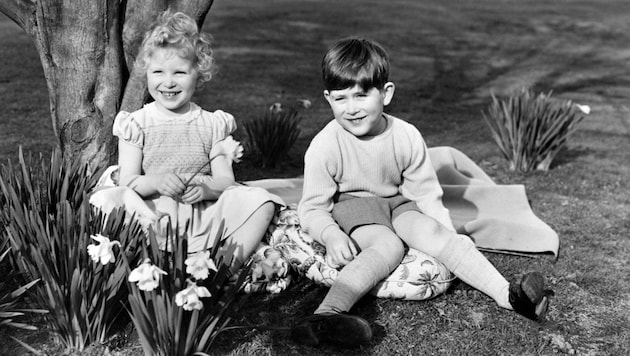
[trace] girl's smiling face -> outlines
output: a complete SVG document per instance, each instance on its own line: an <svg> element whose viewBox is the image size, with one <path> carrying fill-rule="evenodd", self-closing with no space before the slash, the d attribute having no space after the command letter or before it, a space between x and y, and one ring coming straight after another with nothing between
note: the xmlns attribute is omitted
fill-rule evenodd
<svg viewBox="0 0 630 356"><path fill-rule="evenodd" d="M196 88L198 74L191 60L180 57L175 49L156 48L151 57L147 70L147 77L148 91L155 101L159 109L167 113L183 114L188 111L189 107L188 105Z"/></svg>

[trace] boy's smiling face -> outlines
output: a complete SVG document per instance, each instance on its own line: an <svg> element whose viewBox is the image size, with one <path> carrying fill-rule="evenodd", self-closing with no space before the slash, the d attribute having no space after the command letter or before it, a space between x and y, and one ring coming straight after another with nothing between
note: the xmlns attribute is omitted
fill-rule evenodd
<svg viewBox="0 0 630 356"><path fill-rule="evenodd" d="M353 87L339 90L325 90L324 95L331 107L336 121L347 131L357 137L367 137L379 135L386 130L387 123L383 116L383 110L391 101L394 91L394 84L388 81L382 90L373 87L366 91L357 84Z"/></svg>

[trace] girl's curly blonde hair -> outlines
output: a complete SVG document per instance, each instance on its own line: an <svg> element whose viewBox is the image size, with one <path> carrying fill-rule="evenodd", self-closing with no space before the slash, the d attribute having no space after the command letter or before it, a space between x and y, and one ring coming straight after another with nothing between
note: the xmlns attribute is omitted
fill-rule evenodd
<svg viewBox="0 0 630 356"><path fill-rule="evenodd" d="M197 25L194 20L187 15L181 12L177 12L173 13L168 10L159 15L152 29L146 34L137 57L135 65L139 70L146 70L149 64L150 59L156 49L173 49L179 57L191 60L196 71L198 72L197 87L210 80L216 71L216 67L210 44L210 38L204 34L200 33Z"/></svg>

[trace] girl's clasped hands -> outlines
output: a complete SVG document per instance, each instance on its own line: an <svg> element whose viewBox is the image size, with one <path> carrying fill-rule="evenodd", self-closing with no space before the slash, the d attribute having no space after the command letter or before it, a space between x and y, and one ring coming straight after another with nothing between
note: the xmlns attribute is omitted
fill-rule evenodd
<svg viewBox="0 0 630 356"><path fill-rule="evenodd" d="M157 190L160 195L168 196L185 204L194 204L201 201L210 199L211 195L207 186L203 184L191 184L187 185L179 175L174 173L166 173L155 177L159 179L157 186Z"/></svg>

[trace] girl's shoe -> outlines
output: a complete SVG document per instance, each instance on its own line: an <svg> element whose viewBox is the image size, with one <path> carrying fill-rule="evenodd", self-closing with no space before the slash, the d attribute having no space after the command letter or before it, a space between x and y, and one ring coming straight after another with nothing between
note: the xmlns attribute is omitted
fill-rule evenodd
<svg viewBox="0 0 630 356"><path fill-rule="evenodd" d="M531 272L525 274L519 275L510 283L509 290L509 301L515 312L537 322L543 322L550 302L550 297L554 295L553 291L549 289L545 289L544 282L544 278L539 272Z"/></svg>
<svg viewBox="0 0 630 356"><path fill-rule="evenodd" d="M322 342L326 342L346 347L355 347L368 342L372 337L372 330L368 322L362 318L344 313L326 313L324 314L315 314L304 318L296 325L291 330L291 338L297 343L313 346L317 346Z"/></svg>

